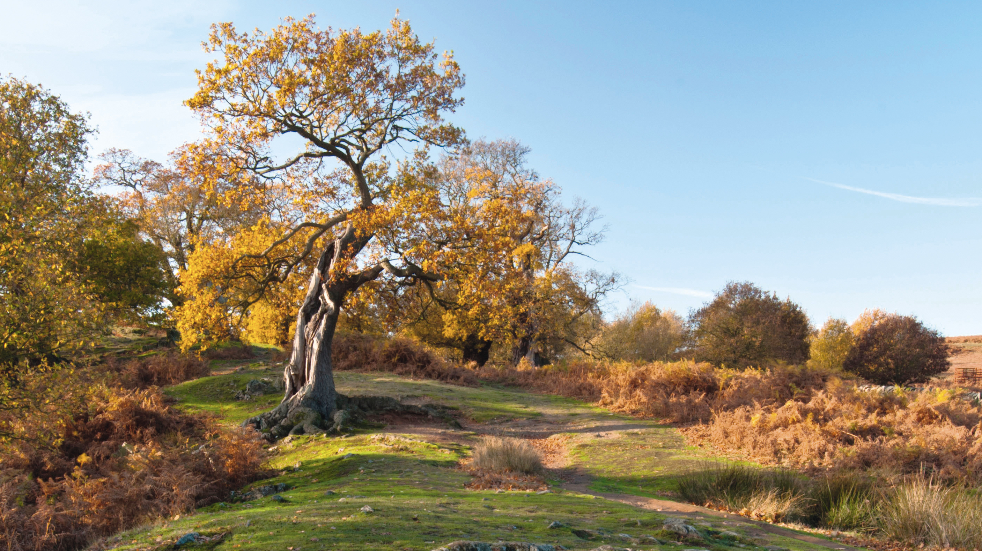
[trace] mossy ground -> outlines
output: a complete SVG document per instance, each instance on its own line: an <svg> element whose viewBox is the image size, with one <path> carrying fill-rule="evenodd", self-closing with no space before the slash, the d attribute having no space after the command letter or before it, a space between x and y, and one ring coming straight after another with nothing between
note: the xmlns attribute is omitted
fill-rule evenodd
<svg viewBox="0 0 982 551"><path fill-rule="evenodd" d="M708 457L701 451L686 447L678 431L668 426L612 415L582 402L490 386L471 388L382 374L336 373L338 391L351 395L367 394L391 396L410 401L431 402L458 408L468 421L458 440L427 441L425 436L399 433L399 426L345 436L301 436L278 442L270 451L270 465L279 475L251 486L286 483L291 489L278 495L240 503L219 503L190 514L119 534L106 543L118 549L169 549L183 535L193 531L205 536L226 535L220 542L186 545L180 549L291 550L428 550L456 540L517 541L558 544L570 549L592 549L604 543L635 549L683 549L677 542L632 544L625 536L659 535L664 517L658 513L592 495L565 490L553 479L550 493L475 491L464 488L471 477L457 466L468 454L476 426L498 433L532 431L541 436L544 428L571 435L569 457L576 470L592 475L591 489L646 496L661 495L672 487L672 477ZM280 370L261 362L239 361L239 365L222 366L229 372L192 381L167 390L183 408L218 415L232 424L273 406L281 399L277 394L238 402L233 397L251 378L280 376ZM821 548L787 537L759 534L748 524L710 518L700 529L710 537L702 543L685 543L684 548L727 550L773 545L799 550ZM599 538L589 541L573 535L572 528L596 531ZM727 530L741 534L737 539L721 537L716 533ZM566 525L562 528L548 528L554 520ZM374 512L361 511L367 504Z"/></svg>

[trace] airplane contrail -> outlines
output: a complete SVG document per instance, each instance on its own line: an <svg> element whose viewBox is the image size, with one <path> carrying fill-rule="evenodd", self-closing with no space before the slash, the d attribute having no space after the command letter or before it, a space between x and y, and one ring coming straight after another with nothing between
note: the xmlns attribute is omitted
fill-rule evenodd
<svg viewBox="0 0 982 551"><path fill-rule="evenodd" d="M982 198L957 198L953 199L945 198L941 198L919 197L878 191L855 187L837 183L824 181L806 177L805 179L817 183L846 190L885 198L896 201L908 203L950 207L975 207L982 206Z"/></svg>

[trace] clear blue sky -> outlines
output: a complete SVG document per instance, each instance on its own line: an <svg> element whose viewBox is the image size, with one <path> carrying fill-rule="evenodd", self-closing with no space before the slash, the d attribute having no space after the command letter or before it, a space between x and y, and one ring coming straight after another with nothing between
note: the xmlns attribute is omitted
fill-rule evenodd
<svg viewBox="0 0 982 551"><path fill-rule="evenodd" d="M454 52L467 76L466 104L454 119L473 137L516 138L533 148L533 167L560 184L569 197L580 196L601 209L609 226L607 241L594 253L600 268L619 270L633 281L611 306L623 308L629 297L687 313L730 280L748 280L799 303L819 326L829 315L853 320L867 306L914 315L951 336L982 333L982 3L822 2L544 2L518 1L396 2L22 1L2 0L0 24L0 72L43 84L79 110L90 111L101 133L92 150L121 146L156 159L197 135L197 124L180 102L194 92L194 71L208 59L199 47L213 21L233 21L241 30L273 27L282 16L316 13L321 27L383 29L398 8L420 36Z"/></svg>

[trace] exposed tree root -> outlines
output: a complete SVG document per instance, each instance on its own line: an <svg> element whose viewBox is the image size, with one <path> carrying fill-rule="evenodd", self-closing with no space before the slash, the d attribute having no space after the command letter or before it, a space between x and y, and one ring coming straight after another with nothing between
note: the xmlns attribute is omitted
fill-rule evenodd
<svg viewBox="0 0 982 551"><path fill-rule="evenodd" d="M428 404L424 405L416 405L404 404L393 398L381 396L346 396L337 394L336 408L332 415L324 415L316 409L297 400L285 400L274 409L244 421L242 426L251 426L257 429L267 441L272 442L288 435L317 434L334 434L351 432L370 415L397 414L406 414L437 419L456 427L460 426L455 417L456 410L445 406Z"/></svg>

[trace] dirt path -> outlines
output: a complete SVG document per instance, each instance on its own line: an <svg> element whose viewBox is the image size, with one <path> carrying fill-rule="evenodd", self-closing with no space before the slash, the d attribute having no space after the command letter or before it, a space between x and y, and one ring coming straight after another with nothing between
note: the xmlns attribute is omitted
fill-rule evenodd
<svg viewBox="0 0 982 551"><path fill-rule="evenodd" d="M434 442L474 445L482 435L507 436L541 441L560 434L578 440L606 439L613 442L627 433L662 426L652 422L629 420L609 414L594 412L587 414L571 412L549 404L537 409L540 415L532 418L485 423L463 423L463 430L454 430L430 424L405 424L391 426L390 431L405 434L414 434ZM685 519L694 524L712 523L722 530L740 529L749 537L759 539L776 536L836 551L858 551L857 548L776 525L750 519L734 514L709 509L691 504L623 493L598 492L590 488L593 477L565 452L546 457L546 466L554 477L563 480L560 491L589 495Z"/></svg>
<svg viewBox="0 0 982 551"><path fill-rule="evenodd" d="M857 548L764 522L756 521L735 514L718 511L690 504L626 494L617 494L594 492L589 489L589 476L584 474L576 477L573 481L564 484L563 489L594 496L686 519L690 521L716 519L726 519L720 524L735 528L742 528L748 536L758 538L768 534L784 537L835 550L858 551Z"/></svg>

